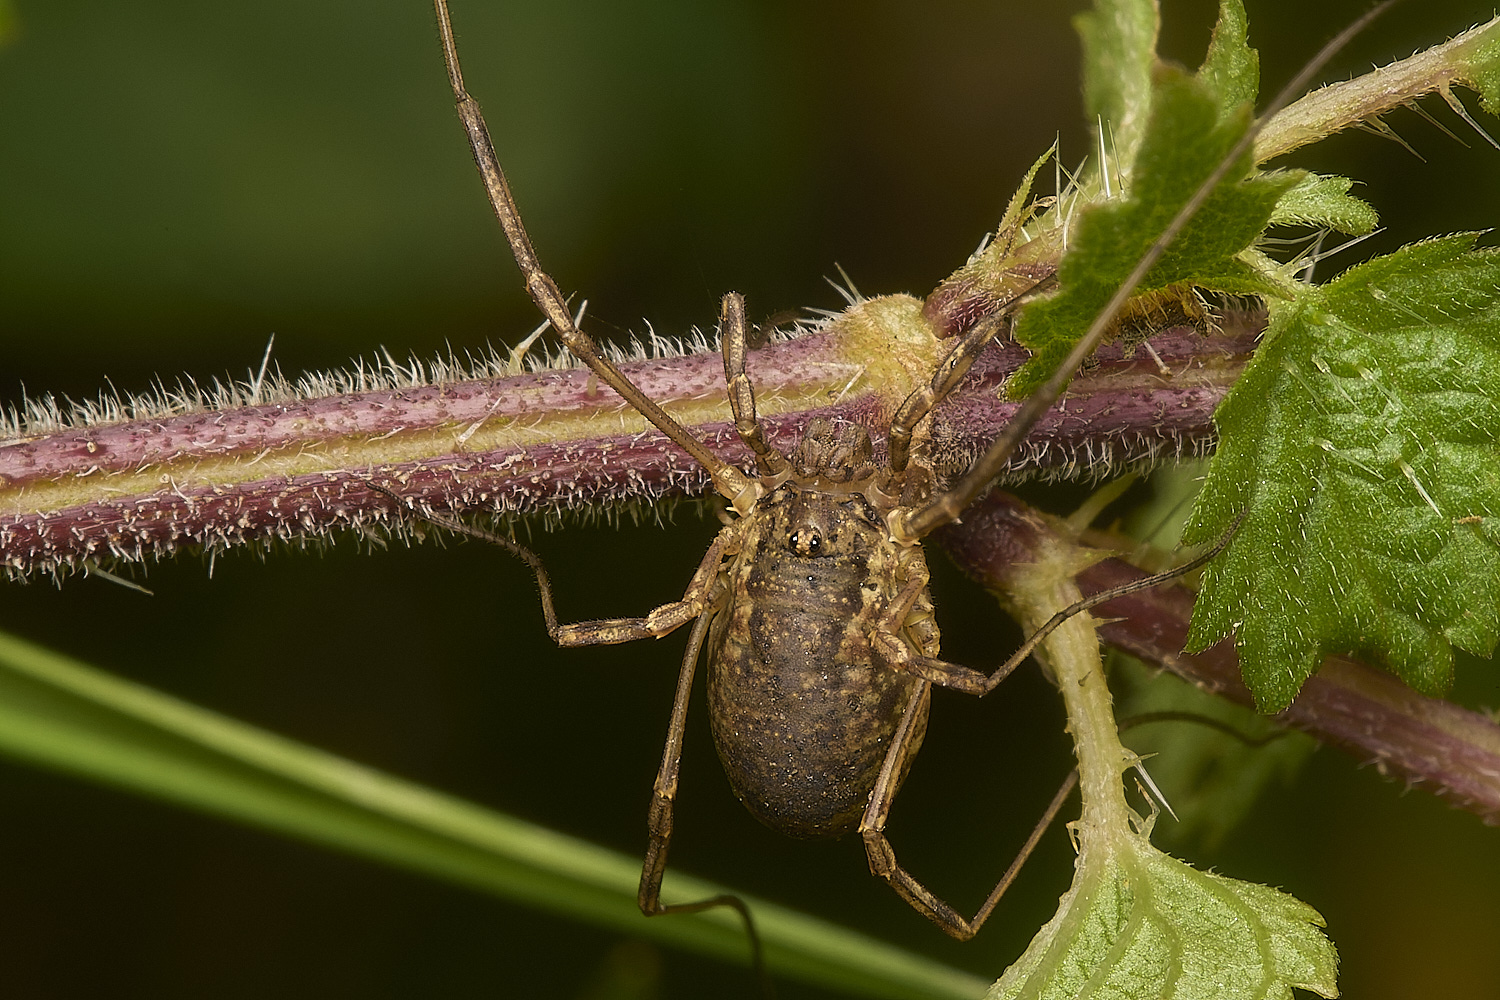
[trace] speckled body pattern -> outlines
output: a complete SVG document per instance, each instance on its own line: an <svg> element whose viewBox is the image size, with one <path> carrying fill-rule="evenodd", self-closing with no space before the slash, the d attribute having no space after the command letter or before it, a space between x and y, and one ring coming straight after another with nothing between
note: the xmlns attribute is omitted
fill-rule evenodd
<svg viewBox="0 0 1500 1000"><path fill-rule="evenodd" d="M870 632L914 571L926 578L921 546L899 547L891 543L882 517L861 492L827 493L786 484L763 497L744 523L741 550L727 562L719 577L729 600L710 632L708 692L714 741L733 789L752 814L772 828L794 837L833 837L853 830L860 820L905 706L920 678L879 663L870 644ZM923 656L937 656L938 636L925 590L901 635ZM927 700L923 697L917 731L902 766L911 760L926 728Z"/></svg>

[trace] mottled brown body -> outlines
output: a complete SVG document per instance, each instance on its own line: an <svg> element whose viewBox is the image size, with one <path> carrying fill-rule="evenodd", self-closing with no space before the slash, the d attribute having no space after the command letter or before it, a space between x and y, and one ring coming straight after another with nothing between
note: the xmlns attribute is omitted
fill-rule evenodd
<svg viewBox="0 0 1500 1000"><path fill-rule="evenodd" d="M862 493L831 494L785 485L766 496L744 521L742 548L721 574L729 605L715 620L709 636L708 693L715 744L734 791L753 815L770 827L794 837L830 837L853 831L864 811L899 722L920 678L878 663L869 636L917 568L925 581L925 564L920 547L898 549L890 543L884 522ZM902 634L923 656L937 655L938 633L928 613L919 638L903 627ZM919 746L926 727L927 697L924 691L905 764Z"/></svg>

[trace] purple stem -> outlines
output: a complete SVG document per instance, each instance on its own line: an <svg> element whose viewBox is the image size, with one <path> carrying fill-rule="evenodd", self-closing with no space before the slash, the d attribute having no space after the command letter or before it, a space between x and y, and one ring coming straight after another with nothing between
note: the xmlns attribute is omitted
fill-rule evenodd
<svg viewBox="0 0 1500 1000"><path fill-rule="evenodd" d="M11 575L62 574L82 561L147 560L186 546L224 547L269 538L306 538L391 517L392 502L371 481L428 510L524 513L703 493L708 477L655 429L639 430L636 415L586 370L576 369L355 392L217 409L208 407L0 439L0 562ZM1261 324L1256 314L1230 314L1222 331L1208 338L1182 327L1164 330L1150 342L1171 375L1143 355L1127 359L1110 347L1035 430L1003 476L1101 477L1120 468L1210 452L1215 439L1210 416L1244 366ZM869 360L831 329L758 350L749 358L771 442L788 451L812 417L829 416L865 424L880 443L899 400L860 382ZM931 459L940 475L960 473L982 451L1019 405L999 397L1002 382L1027 356L1010 342L992 345L934 416ZM718 355L698 354L622 366L645 392L673 410L717 453L744 466L749 458L730 423Z"/></svg>
<svg viewBox="0 0 1500 1000"><path fill-rule="evenodd" d="M1484 714L1414 692L1389 674L1344 657L1330 657L1277 720L1374 763L1381 772L1427 788L1492 825L1500 824L1500 725ZM1151 664L1167 669L1208 691L1252 707L1254 701L1240 679L1238 658L1228 640L1198 654L1183 654L1195 595L1185 587L1169 585L1133 593L1101 604L1091 611L1097 617L1118 619L1099 628L1101 639ZM997 589L1011 563L1032 561L1039 538L1052 530L1040 516L1016 499L997 492L965 513L963 523L944 529L938 536L962 568L982 584ZM1142 578L1148 574L1113 557L1090 566L1077 578L1085 596Z"/></svg>

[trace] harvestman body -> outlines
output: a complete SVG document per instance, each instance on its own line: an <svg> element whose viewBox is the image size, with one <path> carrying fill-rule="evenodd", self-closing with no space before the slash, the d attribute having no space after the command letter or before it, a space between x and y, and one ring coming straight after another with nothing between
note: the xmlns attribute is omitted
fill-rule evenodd
<svg viewBox="0 0 1500 1000"><path fill-rule="evenodd" d="M1074 783L1067 780L1015 861L973 918L966 919L901 868L883 831L893 799L923 739L933 683L981 696L991 690L1068 614L1200 565L1210 554L1170 573L1093 597L1060 614L999 669L988 674L941 660L921 538L948 521L989 487L1007 453L1000 441L950 492L936 493L917 430L928 413L956 386L1008 317L990 316L956 341L927 384L912 392L891 418L886 465L875 465L870 437L863 427L814 419L790 456L768 444L757 418L753 387L746 373L746 325L743 297L732 292L723 298L720 327L725 375L737 434L756 457L754 477L718 457L637 388L576 326L557 286L538 264L479 110L464 88L446 0L435 0L450 81L481 177L534 302L573 354L657 428L703 466L738 518L718 533L681 598L641 617L559 624L546 573L536 555L511 541L436 517L438 524L496 541L526 561L537 575L548 632L563 647L618 643L663 635L691 623L691 634L681 666L667 740L649 813L650 836L637 901L647 916L732 905L750 920L743 902L727 895L688 904L663 905L659 896L670 841L688 699L700 652L707 646L711 720L715 743L734 792L761 822L794 837L831 837L858 830L873 873L886 880L902 898L956 939L968 939L980 928ZM1001 439L1024 434L1013 425Z"/></svg>

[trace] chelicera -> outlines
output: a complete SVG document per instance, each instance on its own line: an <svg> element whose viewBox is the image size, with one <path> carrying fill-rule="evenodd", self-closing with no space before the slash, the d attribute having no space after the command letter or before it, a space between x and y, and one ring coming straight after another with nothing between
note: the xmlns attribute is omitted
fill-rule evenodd
<svg viewBox="0 0 1500 1000"><path fill-rule="evenodd" d="M649 843L637 896L647 916L732 905L749 917L742 902L728 895L687 904L664 905L659 895L671 837L689 692L705 646L713 739L733 789L754 816L794 838L860 834L871 869L912 906L956 939L970 939L983 924L1041 832L1060 809L1073 781L1065 782L1015 862L973 917L964 917L903 869L883 831L894 799L924 736L933 684L983 696L1004 679L1042 635L990 674L942 660L921 540L985 492L1010 450L1003 439L952 488L939 492L925 459L924 418L958 383L1007 318L988 316L954 341L927 383L912 391L890 419L885 464L879 464L865 427L814 419L790 455L769 444L756 413L755 391L746 372L747 327L742 296L724 295L720 321L723 367L736 431L756 460L754 476L723 460L647 397L578 329L561 292L537 261L477 104L464 88L446 0L434 0L452 89L487 193L534 302L576 358L706 470L733 514L704 555L682 597L641 617L564 624L556 616L547 574L535 554L511 541L435 516L436 523L494 540L526 561L537 576L548 633L562 647L619 643L661 635L691 625L649 813ZM1014 424L1001 436L1012 444L1026 430ZM1069 613L1116 595L1111 591L1070 609Z"/></svg>

